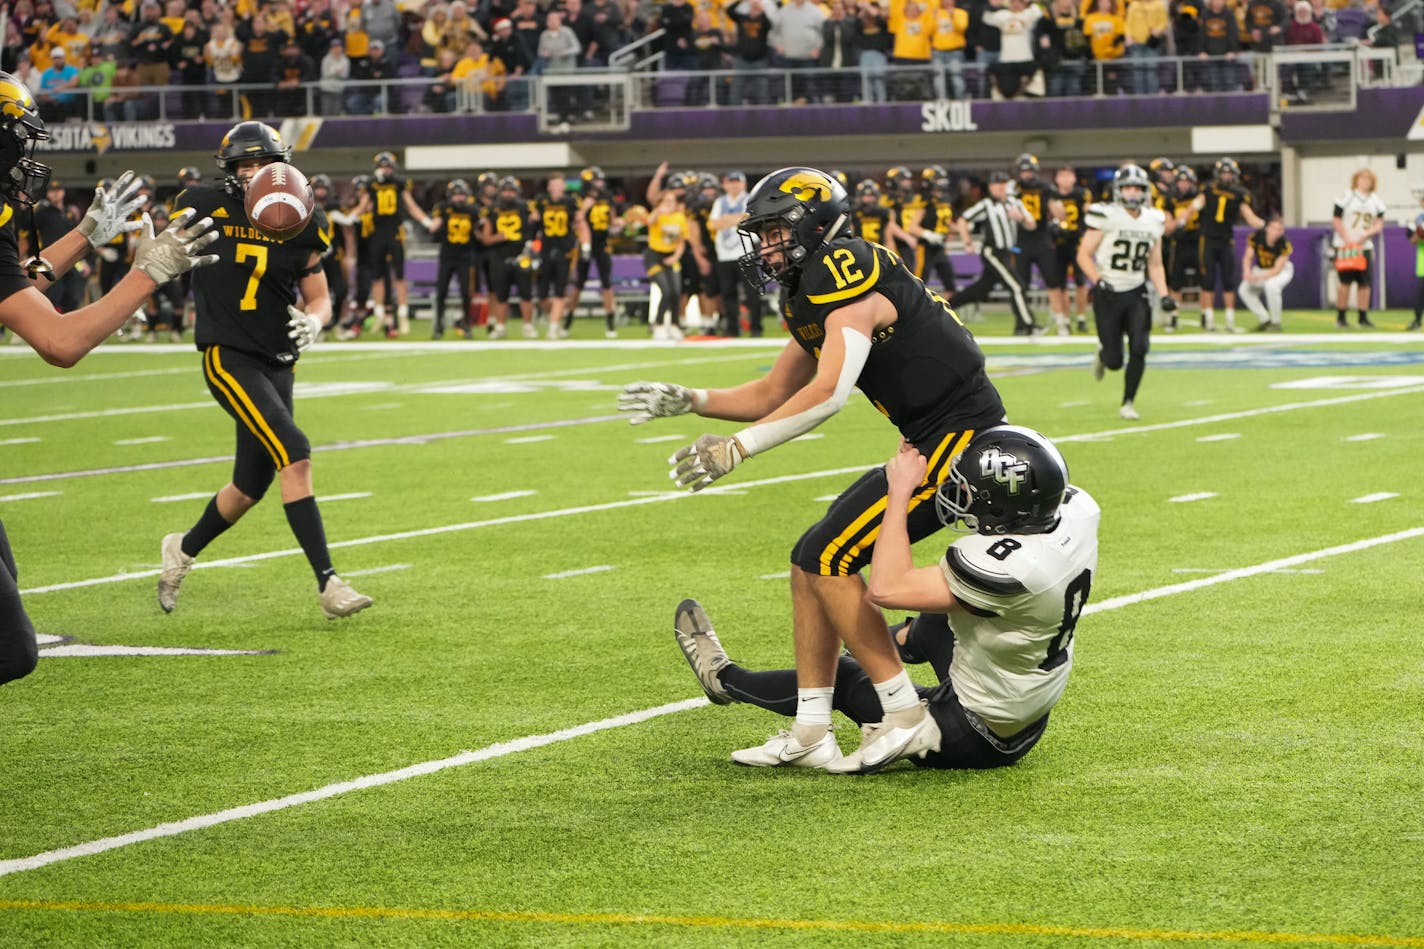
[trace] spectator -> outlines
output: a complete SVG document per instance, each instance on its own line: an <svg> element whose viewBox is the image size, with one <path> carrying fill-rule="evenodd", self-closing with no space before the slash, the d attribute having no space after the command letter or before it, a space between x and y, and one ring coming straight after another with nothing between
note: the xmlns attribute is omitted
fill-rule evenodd
<svg viewBox="0 0 1424 949"><path fill-rule="evenodd" d="M424 73L428 76L438 75L439 71L437 56L438 50L449 47L446 38L449 29L449 9L447 5L440 3L435 5L422 24L419 34L420 40L420 64Z"/></svg>
<svg viewBox="0 0 1424 949"><path fill-rule="evenodd" d="M714 72L722 69L726 63L724 37L722 31L713 24L711 13L705 10L698 10L694 17L693 24L694 29L692 41L695 55L695 67L698 72ZM712 93L712 82L707 76L696 76L689 82L684 99L685 104L692 105L714 104Z"/></svg>
<svg viewBox="0 0 1424 949"><path fill-rule="evenodd" d="M538 58L543 64L543 72L556 75L572 73L577 69L579 56L582 50L574 31L564 23L564 16L561 11L551 10L545 17L546 25L538 40ZM555 85L548 88L546 108L552 113L551 118L554 123L568 122L575 112L573 94L576 90L570 86ZM561 300L564 287L557 288Z"/></svg>
<svg viewBox="0 0 1424 949"><path fill-rule="evenodd" d="M1200 0L1171 0L1172 26L1172 48L1180 59L1196 59L1201 50L1200 11ZM1204 69L1199 63L1185 62L1181 66L1183 87L1181 91L1201 91Z"/></svg>
<svg viewBox="0 0 1424 949"><path fill-rule="evenodd" d="M241 81L242 73L242 58L243 46L233 35L232 28L228 23L220 21L213 25L211 36L204 49L204 58L211 71L213 82L219 86L234 86ZM239 104L236 98L225 93L220 93L221 101L215 105L214 115L233 116L239 114Z"/></svg>
<svg viewBox="0 0 1424 949"><path fill-rule="evenodd" d="M480 40L471 38L464 53L452 72L452 78L463 84L467 101L473 104L475 111L498 111L502 105L504 65L502 61L488 54Z"/></svg>
<svg viewBox="0 0 1424 949"><path fill-rule="evenodd" d="M895 69L891 81L893 88L892 99L914 101L927 99L931 97L930 71L931 53L930 40L935 25L935 9L927 2L923 3L918 0L895 0L890 9L889 28L894 40L892 47L891 62Z"/></svg>
<svg viewBox="0 0 1424 949"><path fill-rule="evenodd" d="M1322 28L1326 37L1326 43L1335 43L1340 42L1335 11L1327 4L1326 0L1311 0L1313 18Z"/></svg>
<svg viewBox="0 0 1424 949"><path fill-rule="evenodd" d="M991 94L990 70L998 61L1001 50L1001 35L998 29L983 20L983 14L988 8L988 0L972 0L968 10L970 17L967 40L969 45L974 48L974 60L977 72L975 83L978 96L987 97Z"/></svg>
<svg viewBox="0 0 1424 949"><path fill-rule="evenodd" d="M366 56L352 60L351 77L358 82L348 100L347 111L352 114L383 114L397 110L398 104L383 81L393 78L393 68L386 54L385 43L372 37Z"/></svg>
<svg viewBox="0 0 1424 949"><path fill-rule="evenodd" d="M121 6L116 3L105 3L100 22L93 35L93 40L106 53L116 61L129 55L131 46L131 25L123 19Z"/></svg>
<svg viewBox="0 0 1424 949"><path fill-rule="evenodd" d="M1053 97L1082 95L1089 44L1076 0L1053 0L1049 13L1039 23L1039 53L1046 75L1046 94Z"/></svg>
<svg viewBox="0 0 1424 949"><path fill-rule="evenodd" d="M127 121L138 121L144 94L135 90L140 84L135 63L130 60L117 64L111 84L111 90L104 102L103 113L105 120L110 122Z"/></svg>
<svg viewBox="0 0 1424 949"><path fill-rule="evenodd" d="M446 32L447 39L453 45L457 42L474 38L479 40L482 44L486 44L489 37L478 21L469 14L466 4L461 0L454 0L449 7L450 17Z"/></svg>
<svg viewBox="0 0 1424 949"><path fill-rule="evenodd" d="M1225 0L1207 0L1207 5L1201 16L1200 28L1201 44L1198 58L1206 63L1205 87L1208 92L1226 92L1236 87L1234 72L1235 66L1234 61L1240 46L1240 32L1235 14L1227 8Z"/></svg>
<svg viewBox="0 0 1424 949"><path fill-rule="evenodd" d="M208 65L203 52L210 38L196 21L197 13L193 10L193 15L184 22L174 44L175 61L174 66L179 84L185 87L181 99L181 115L187 118L206 118L209 113L209 96L205 88L208 82Z"/></svg>
<svg viewBox="0 0 1424 949"><path fill-rule="evenodd" d="M1170 22L1166 0L1130 0L1127 5L1124 21L1124 37L1126 56L1135 62L1132 72L1131 91L1138 95L1157 95L1160 91L1159 61L1163 54ZM1256 2L1273 3L1277 0L1252 0Z"/></svg>
<svg viewBox="0 0 1424 949"><path fill-rule="evenodd" d="M322 114L328 116L343 114L343 96L347 82L351 75L351 62L346 55L343 39L339 36L333 36L329 42L327 53L322 59L320 66L319 88Z"/></svg>
<svg viewBox="0 0 1424 949"><path fill-rule="evenodd" d="M544 64L538 58L539 39L545 28L546 22L534 0L517 0L516 6L509 19L512 24L514 41L522 47L525 55L533 65L529 72L535 75L542 73Z"/></svg>
<svg viewBox="0 0 1424 949"><path fill-rule="evenodd" d="M863 101L870 103L884 103L887 99L885 77L894 40L888 29L886 13L877 4L868 0L858 0L856 11L859 27L857 42L857 55L863 88Z"/></svg>
<svg viewBox="0 0 1424 949"><path fill-rule="evenodd" d="M1245 20L1247 44L1252 52L1261 53L1269 53L1283 41L1286 13L1280 0L1249 0L1245 9Z"/></svg>
<svg viewBox="0 0 1424 949"><path fill-rule="evenodd" d="M273 0L266 10L269 28L269 32L287 37L295 37L297 33L297 24L287 0ZM170 0L170 2L183 2L183 0Z"/></svg>
<svg viewBox="0 0 1424 949"><path fill-rule="evenodd" d="M340 38L340 30L337 18L330 9L329 0L310 0L303 15L296 25L296 35L304 53L314 62L319 62L328 52L333 38Z"/></svg>
<svg viewBox="0 0 1424 949"><path fill-rule="evenodd" d="M989 0L991 6L983 14L983 21L999 30L1001 38L1000 58L991 70L998 96L1007 99L1016 98L1030 81L1038 69L1033 39L1037 25L1043 15L1043 9L1036 5L1030 6L1026 0L1008 0L1008 7L1001 6L1001 0Z"/></svg>
<svg viewBox="0 0 1424 949"><path fill-rule="evenodd" d="M383 49L392 50L399 48L401 36L401 16L393 0L363 0L360 7L362 23L373 42L377 40L381 42Z"/></svg>
<svg viewBox="0 0 1424 949"><path fill-rule="evenodd" d="M250 22L244 21L246 29L240 23L238 35L243 44L241 81L244 85L265 86L271 83L274 70L285 38L270 31L268 18L259 12ZM271 114L273 105L271 93L265 89L254 88L245 90L251 115L255 117L265 117Z"/></svg>
<svg viewBox="0 0 1424 949"><path fill-rule="evenodd" d="M768 7L767 12L774 25L775 49L782 66L789 71L809 70L815 67L821 51L822 27L827 17L821 7L806 0L786 0L780 8ZM805 104L809 99L811 82L807 77L791 76L791 94L794 104Z"/></svg>
<svg viewBox="0 0 1424 949"><path fill-rule="evenodd" d="M89 45L89 37L80 31L76 17L72 15L65 15L45 33L44 40L50 48L59 47L65 50L68 64L79 70L86 65Z"/></svg>
<svg viewBox="0 0 1424 949"><path fill-rule="evenodd" d="M1113 94L1119 90L1120 80L1117 69L1101 64L1113 63L1124 55L1125 31L1125 19L1115 11L1114 0L1095 0L1094 10L1085 16L1083 30L1088 37L1093 60L1098 61L1098 91L1104 94Z"/></svg>
<svg viewBox="0 0 1424 949"><path fill-rule="evenodd" d="M439 50L436 59L435 74L423 97L422 103L426 110L433 113L446 113L455 112L457 105L456 87L453 71L457 61L454 51L447 48Z"/></svg>
<svg viewBox="0 0 1424 949"><path fill-rule="evenodd" d="M296 37L287 37L274 66L271 79L277 90L275 106L279 116L300 116L309 114L305 86L317 79L317 71L315 66L302 50Z"/></svg>
<svg viewBox="0 0 1424 949"><path fill-rule="evenodd" d="M821 53L818 64L824 72L821 79L820 97L823 102L850 102L857 98L858 79L848 71L858 65L859 48L856 41L859 25L854 17L855 7L853 0L832 0L830 14L822 25L822 38Z"/></svg>
<svg viewBox="0 0 1424 949"><path fill-rule="evenodd" d="M696 55L692 45L694 9L686 0L667 0L661 6L655 27L665 31L660 44L664 54L663 66L665 70L673 72L686 72L695 68Z"/></svg>
<svg viewBox="0 0 1424 949"><path fill-rule="evenodd" d="M489 47L489 55L501 62L506 84L502 105L513 111L523 111L529 103L525 76L533 66L532 60L514 35L512 22L507 18L501 18L493 23L493 33Z"/></svg>
<svg viewBox="0 0 1424 949"><path fill-rule="evenodd" d="M169 28L176 38L181 31L185 20L185 13L187 6L186 0L163 0L163 14L160 18Z"/></svg>
<svg viewBox="0 0 1424 949"><path fill-rule="evenodd" d="M577 17L580 22L587 22L589 31L585 44L585 62L589 65L599 67L608 65L608 55L622 45L622 14L614 0L588 0ZM581 39L586 38L581 30Z"/></svg>
<svg viewBox="0 0 1424 949"><path fill-rule="evenodd" d="M131 41L131 55L137 61L136 75L140 86L165 86L169 83L171 70L169 63L174 37L172 29L159 18L160 8L157 0L144 0L141 9L141 19ZM138 109L140 117L146 118L156 114L157 93L149 92L140 96Z"/></svg>
<svg viewBox="0 0 1424 949"><path fill-rule="evenodd" d="M89 62L80 72L77 85L87 91L90 103L88 117L95 119L103 119L103 107L109 96L117 66L113 56L106 53L97 43L92 47Z"/></svg>
<svg viewBox="0 0 1424 949"><path fill-rule="evenodd" d="M765 11L762 0L742 0L738 4L728 6L725 11L734 24L734 39L732 43L732 64L734 72L730 92L731 103L737 105L760 105L769 102L766 73L770 63L769 36L772 24Z"/></svg>
<svg viewBox="0 0 1424 949"><path fill-rule="evenodd" d="M1307 0L1296 0L1292 21L1284 30L1284 42L1289 46L1323 45L1326 41L1326 34L1321 24L1315 20L1311 3ZM1299 102L1307 104L1310 100L1310 92L1320 85L1320 65L1313 63L1301 63L1284 67L1282 79L1285 90Z"/></svg>
<svg viewBox="0 0 1424 949"><path fill-rule="evenodd" d="M47 123L63 122L76 115L77 95L72 91L78 84L79 70L68 62L66 50L61 45L50 49L50 66L42 72L35 96L41 115Z"/></svg>
<svg viewBox="0 0 1424 949"><path fill-rule="evenodd" d="M955 99L965 99L966 88L963 76L963 68L969 23L969 14L957 5L956 0L940 0L935 10L935 26L931 41L934 69L933 80L936 97L940 99L951 97ZM946 86L946 70L949 77L948 90Z"/></svg>

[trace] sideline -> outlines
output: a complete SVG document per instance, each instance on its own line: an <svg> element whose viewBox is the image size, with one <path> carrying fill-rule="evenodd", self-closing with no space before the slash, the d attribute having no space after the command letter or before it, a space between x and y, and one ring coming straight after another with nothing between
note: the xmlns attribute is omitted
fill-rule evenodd
<svg viewBox="0 0 1424 949"><path fill-rule="evenodd" d="M508 755L710 704L705 696L632 712L542 735L529 736L440 759L333 784L316 789L123 834L16 859L0 861L0 877L159 838L173 836L379 786ZM1424 526L1278 559L1213 576L1112 598L1097 604L1090 604L1083 612L1097 613L1266 573L1285 565L1294 565L1424 536Z"/></svg>

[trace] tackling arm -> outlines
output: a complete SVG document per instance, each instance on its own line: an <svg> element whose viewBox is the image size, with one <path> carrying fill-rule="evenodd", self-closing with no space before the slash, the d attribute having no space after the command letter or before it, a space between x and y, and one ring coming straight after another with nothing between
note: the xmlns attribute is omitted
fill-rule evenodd
<svg viewBox="0 0 1424 949"><path fill-rule="evenodd" d="M928 463L917 449L902 439L899 450L885 467L888 487L885 511L872 553L871 574L866 595L871 602L884 608L945 612L953 605L954 599L947 581L938 566L915 568L907 523L908 507L915 492L924 482Z"/></svg>

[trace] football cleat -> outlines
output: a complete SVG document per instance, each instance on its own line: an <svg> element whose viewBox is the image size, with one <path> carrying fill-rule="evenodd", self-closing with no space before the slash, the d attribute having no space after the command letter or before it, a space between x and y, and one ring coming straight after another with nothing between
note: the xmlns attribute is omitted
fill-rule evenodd
<svg viewBox="0 0 1424 949"><path fill-rule="evenodd" d="M923 699L919 705L920 717L911 724L894 724L889 721L862 725L862 745L854 752L827 766L826 770L835 773L852 773L867 774L877 772L896 761L914 756L923 757L931 751L939 751L943 734Z"/></svg>
<svg viewBox="0 0 1424 949"><path fill-rule="evenodd" d="M324 589L319 593L319 599L323 613L328 620L347 617L372 605L373 601L371 597L359 593L337 576L333 575L328 580Z"/></svg>
<svg viewBox="0 0 1424 949"><path fill-rule="evenodd" d="M522 336L527 339L538 339L538 328L531 322L522 322Z"/></svg>
<svg viewBox="0 0 1424 949"><path fill-rule="evenodd" d="M755 767L792 767L824 769L843 757L835 739L833 727L829 729L817 742L809 746L802 746L790 731L784 728L762 745L731 752L731 759L738 764Z"/></svg>
<svg viewBox="0 0 1424 949"><path fill-rule="evenodd" d="M706 613L698 601L688 598L679 603L675 613L674 632L677 643L710 701L719 705L733 704L734 700L721 684L718 673L731 662L720 642Z"/></svg>
<svg viewBox="0 0 1424 949"><path fill-rule="evenodd" d="M1102 357L1101 350L1095 353L1092 369L1092 373L1095 380L1100 381L1104 378L1106 370Z"/></svg>
<svg viewBox="0 0 1424 949"><path fill-rule="evenodd" d="M506 334L506 325L502 323L496 323L491 325L488 331L488 338L492 340L505 338Z"/></svg>
<svg viewBox="0 0 1424 949"><path fill-rule="evenodd" d="M162 571L157 582L157 592L159 604L165 613L170 613L174 610L180 586L183 580L194 565L194 558L187 555L181 550L182 533L172 533L163 538L161 544Z"/></svg>
<svg viewBox="0 0 1424 949"><path fill-rule="evenodd" d="M1120 417L1126 420L1139 420L1140 416L1130 400L1123 403L1120 409Z"/></svg>

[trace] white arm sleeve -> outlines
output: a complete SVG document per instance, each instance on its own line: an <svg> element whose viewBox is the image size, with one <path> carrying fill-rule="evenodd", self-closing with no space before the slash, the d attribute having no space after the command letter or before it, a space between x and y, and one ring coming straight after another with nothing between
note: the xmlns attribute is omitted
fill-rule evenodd
<svg viewBox="0 0 1424 949"><path fill-rule="evenodd" d="M869 356L872 344L868 337L850 327L842 327L845 350L845 356L835 388L830 398L795 415L769 422L753 425L735 434L747 458L761 453L812 430L844 406Z"/></svg>

